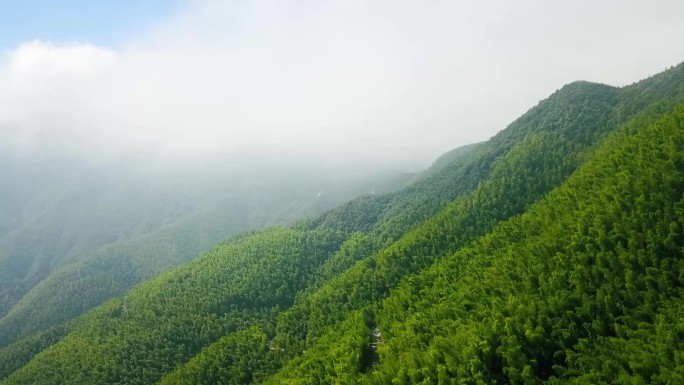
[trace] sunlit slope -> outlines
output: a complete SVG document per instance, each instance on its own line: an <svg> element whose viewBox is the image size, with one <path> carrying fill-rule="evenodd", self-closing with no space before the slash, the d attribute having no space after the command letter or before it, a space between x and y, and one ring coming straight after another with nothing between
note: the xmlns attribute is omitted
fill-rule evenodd
<svg viewBox="0 0 684 385"><path fill-rule="evenodd" d="M368 320L368 313L358 313L348 314L350 309L359 308L364 302L377 303L385 288L379 287L367 291L366 299L360 293L364 287L376 285L388 285L383 272L391 262L386 262L385 266L371 261L358 265L309 298L304 297L290 310L280 316L279 331L272 343L282 349L289 350L289 353L263 349L251 350L252 356L246 356L235 364L227 365L236 360L225 344L236 346L241 337L227 336L187 364L165 378L163 383L189 383L222 381L237 375L241 378L260 379L263 375L263 368L256 371L256 377L251 377L252 373L245 369L261 358L273 363L274 353L279 361L284 362L311 347L311 341L331 324L334 330L335 318L353 318L357 320ZM632 125L646 125L656 119L661 112L671 108L678 101L682 101L681 66L672 71L664 73L633 86L620 90L621 97L617 105L613 110L610 123L620 122L628 116L640 115L639 121ZM434 242L440 237L436 233L448 229L447 239L451 236L452 242L441 242L442 247L446 243L454 247L453 241L459 234L459 230L455 230L453 224L464 218L455 214L461 210L452 210L451 213L433 218L432 229L423 232L422 236L433 239L427 243L427 248L415 247L415 241L418 236L407 242L416 248L409 253L423 254L422 260L431 259L429 255L440 249L440 242ZM527 164L530 175L535 172L537 186L548 180L549 175L541 172L544 168L538 163L555 164L548 148L533 147L526 143L521 145L520 154L527 150L534 154L547 154L548 159L530 157ZM362 323L362 335L354 338L364 341L363 349L352 354L361 370L368 369L369 362L362 362L373 356L368 351L371 337L366 326ZM330 355L336 366L345 361L346 347L336 343L337 349ZM508 168L501 175L508 175L512 179L524 179L520 162L517 169ZM489 194L483 194L488 188L482 188L478 194L473 194L478 202L483 195L492 195L493 186L510 188L511 184L489 184ZM560 156L561 160L556 157L556 172L561 175L562 164L572 170L572 161L563 162L564 156ZM509 189L513 196L523 202L521 190ZM538 137L530 141L538 146L545 142ZM480 212L477 217L481 223L487 217ZM584 113L592 106L584 104L580 113ZM307 344L298 343L292 344L293 336L295 341L308 340ZM569 143L560 141L558 148L564 148ZM638 108L630 109L625 106L638 103ZM663 86L669 92L666 97L662 97ZM421 266L413 260L412 269ZM364 276L358 272L363 270L370 271ZM324 377L312 376L311 380L319 380ZM556 155L568 155L561 151L557 151ZM596 126L590 125L584 128L590 130ZM444 221L450 217L456 221ZM396 259L396 251L390 258ZM308 370L304 363L304 373ZM486 210L492 207L484 205ZM453 206L459 207L458 201ZM264 355L259 358L259 352Z"/></svg>
<svg viewBox="0 0 684 385"><path fill-rule="evenodd" d="M405 311L442 303L420 297L430 288L421 282L453 259L511 225L501 225L525 213L587 162L582 171L601 160L600 154L618 147L628 135L611 139L597 150L594 146L635 116L639 117L625 133L639 132L683 100L682 65L671 71L623 89L583 82L570 84L536 106L495 137L455 157L442 168L396 194L366 196L316 218L298 223L290 229L278 229L245 235L229 241L197 261L167 273L78 319L69 334L9 377L6 383L223 383L260 381L282 369L273 380L309 376L312 382L336 379L355 381L361 373L395 372L390 355L382 356L391 335L387 330L396 321L382 311L401 292L407 299ZM436 332L428 326L413 330L421 342L429 341ZM0 354L13 355L15 362L28 361L32 353L23 358L10 346ZM464 308L469 311L495 298L494 294ZM452 264L455 276L461 273L459 263ZM379 342L378 353L371 345Z"/></svg>
<svg viewBox="0 0 684 385"><path fill-rule="evenodd" d="M546 127L530 124L528 133L506 153L495 160L486 178L480 182L473 192L457 199L436 215L421 224L390 246L372 254L360 253L361 261L339 275L332 277L317 290L309 290L301 295L293 306L278 317L276 331L271 342L273 350L263 350L261 358L252 358L255 362L262 359L272 362L274 354L282 362L286 362L315 345L318 338L331 328L350 317L356 317L354 311L382 300L403 280L430 266L440 259L488 231L500 221L520 213L568 177L581 162L588 145L579 140L585 133L599 139L602 130L593 125L577 126L572 130L556 133ZM235 337L227 336L188 363L167 376L161 381L168 384L218 381L236 368L220 364L234 361L232 353L221 347L228 343L237 343ZM600 113L595 116L596 124L606 123L600 118L610 116L610 104L601 104L602 98L615 90L608 87L578 82L553 95L563 103L541 103L548 114L564 115L577 99L583 104L595 97ZM503 133L499 137L481 145L495 149L502 145L500 137L508 137ZM262 378L261 371L241 375ZM537 116L539 121L552 118L542 113ZM337 254L327 261L325 267L341 255ZM561 132L564 127L553 127ZM590 139L582 138L591 144Z"/></svg>
<svg viewBox="0 0 684 385"><path fill-rule="evenodd" d="M292 361L266 383L435 383L562 383L681 383L684 379L681 362L684 347L682 318L684 305L684 105L650 125L639 120L610 138L576 174L521 216L497 225L494 230L415 276L405 280L385 300L360 309L329 330L299 358ZM381 336L374 356L373 329Z"/></svg>
<svg viewBox="0 0 684 385"><path fill-rule="evenodd" d="M405 210L424 199L420 193L445 194L446 186L438 181L438 174L388 199L397 199L404 206L390 203L387 210L379 215L377 223L370 222L362 224L371 228L357 244L355 237L349 240L341 252L332 255L328 261L345 259L337 270L343 271L357 260L367 258L374 263L384 264L385 268L373 277L368 274L373 271L367 264L357 264L340 276L334 278L311 296L305 296L292 311L282 315L276 324L275 317L280 310L289 307L293 302L279 303L279 309L266 308L258 299L265 294L264 288L255 289L251 296L252 305L246 304L251 311L268 313L271 320L261 319L256 323L280 329L275 343L296 350L335 317L344 317L350 310L380 299L406 275L428 266L445 253L486 232L498 221L524 211L525 207L559 183L572 172L580 160L578 149L586 147L592 140L585 137L600 137L602 119L608 117L613 103L616 90L606 86L578 83L569 86L542 106L544 112L527 124L529 135L521 134L523 128L511 131L522 139L518 143L506 135L493 139L478 158L466 157L456 160L452 166L457 171L469 166L467 173L455 172L448 182L453 184L453 179L468 181L473 174L481 173L482 177L464 185L476 188L469 199L462 198L435 219L421 226L387 248L382 245L399 231L393 224L400 222L407 230L412 227L410 221L401 219L408 214ZM131 367L112 367L116 377L103 374L102 381L110 382L121 376L121 382L135 383L149 382L198 352L201 347L219 339L220 333L196 340L195 350L186 350L181 354L167 355L164 351L178 349L173 343L167 347L148 345L139 349L138 354L146 359L131 363ZM596 126L566 130L567 136L560 133L552 134L544 120L558 120L586 102L597 106ZM99 367L109 361L123 362L123 354L102 341L113 341L114 346L123 343L106 332L111 327L98 327L94 336L100 343L87 345L92 349L85 361L80 363L78 367ZM84 332L76 330L56 346L38 357L34 364L43 361L47 366L52 359L62 360L60 350L74 348L75 338ZM227 308L233 307L235 299L215 294L224 290L220 281L209 281L201 276L196 279L204 283L203 290L209 290L209 298ZM275 284L287 288L291 299L309 285L302 277L280 277L271 278ZM326 221L301 231L305 233L322 231L339 233L346 239L350 232L341 220L329 225ZM168 289L169 293L182 293L181 297L163 302L193 305L207 294L201 291ZM166 339L173 341L176 331L165 328L156 314L145 314ZM451 239L435 232L435 225L447 222L459 230L458 236ZM318 282L316 275L326 275L326 260L322 258L319 265L310 266L310 282ZM144 340L144 327L140 335L130 332L120 334L132 347ZM56 381L74 381L75 368L63 371L67 376ZM434 254L414 258L425 247L435 248ZM439 211L438 199L431 199L426 210ZM151 356L161 360L159 367L149 367L148 360ZM128 321L133 329L141 328L140 319L133 318ZM320 309L330 308L329 316L321 318ZM539 184L527 190L527 182L533 179ZM273 256L265 252L262 257L266 264ZM95 313L98 320L107 322L102 313ZM231 312L224 315L232 320L239 316ZM143 369L150 377L140 378ZM296 254L288 259L297 264ZM162 285L175 285L174 281L168 281ZM354 212L342 212L354 218ZM575 141L581 144L574 146L567 144ZM282 241L273 237L274 245ZM169 307L169 315L177 310ZM551 156L552 149L560 152ZM509 185L507 194L503 184ZM343 294L341 298L330 292ZM439 199L448 199L438 194ZM50 378L39 378L49 382ZM452 219L453 213L460 214ZM179 314L173 317L187 317Z"/></svg>

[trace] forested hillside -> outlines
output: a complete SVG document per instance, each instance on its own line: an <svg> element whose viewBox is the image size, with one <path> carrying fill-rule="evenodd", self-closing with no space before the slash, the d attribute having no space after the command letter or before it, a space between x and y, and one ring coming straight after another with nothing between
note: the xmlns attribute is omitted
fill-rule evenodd
<svg viewBox="0 0 684 385"><path fill-rule="evenodd" d="M640 120L607 140L588 163L566 182L523 214L496 226L490 233L440 260L428 269L403 281L382 301L374 301L344 317L266 383L483 383L644 383L683 383L681 360L684 343L683 335L684 209L684 106L648 126ZM167 378L170 383L205 381L221 359L208 364L197 358Z"/></svg>
<svg viewBox="0 0 684 385"><path fill-rule="evenodd" d="M133 173L123 166L97 165L85 166L59 159L30 162L19 159L0 162L0 178L4 188L0 192L0 210L4 226L0 230L0 347L75 317L116 295L123 294L137 283L203 253L228 236L267 225L285 225L304 215L313 215L370 190L386 191L387 183L404 183L393 175L364 175L357 178L335 179L297 165L266 170L246 167L240 170L227 166L162 173L148 168ZM293 178L306 173L306 178Z"/></svg>
<svg viewBox="0 0 684 385"><path fill-rule="evenodd" d="M584 82L567 84L488 141L450 152L409 186L395 193L366 195L323 214L285 226L234 236L199 258L167 272L69 322L22 339L0 350L1 373L6 384L75 384L406 383L678 383L684 381L681 362L684 342L682 290L684 235L684 64L624 88Z"/></svg>

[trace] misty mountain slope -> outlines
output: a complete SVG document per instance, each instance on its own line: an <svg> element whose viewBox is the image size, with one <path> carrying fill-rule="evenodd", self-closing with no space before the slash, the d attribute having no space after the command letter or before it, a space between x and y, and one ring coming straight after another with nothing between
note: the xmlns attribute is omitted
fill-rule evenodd
<svg viewBox="0 0 684 385"><path fill-rule="evenodd" d="M478 183L488 177L497 158L504 155L527 135L542 132L555 132L582 146L589 146L623 121L614 119L610 112L618 101L619 89L609 86L584 82L577 82L566 86L552 95L486 142L457 149L446 158L454 158L445 165L438 161L438 167L430 170L415 183L392 195L353 201L315 219L308 225L343 229L347 231L373 231L380 240L392 242L415 225L437 213L448 203L476 188ZM631 116L639 111L631 111Z"/></svg>
<svg viewBox="0 0 684 385"><path fill-rule="evenodd" d="M94 368L114 357L122 358L121 365L116 368L110 367L95 376L105 376L101 381L114 382L134 376L139 384L154 382L158 372L162 373L173 369L176 360L193 355L203 346L234 330L240 330L256 322L263 324L268 322L277 307L288 307L308 274L338 247L342 239L341 234L323 230L307 231L274 228L241 236L219 246L215 250L183 267L174 270L139 286L122 298L113 300L82 317L69 335L45 353L62 355L65 349L70 350L78 345L83 356L62 368L65 377L54 379L59 382L79 381L71 375L83 364ZM157 369L139 372L140 365L153 362L148 360L160 360ZM141 343L157 353L146 350L140 355L137 351ZM84 381L91 383L99 381L93 377Z"/></svg>
<svg viewBox="0 0 684 385"><path fill-rule="evenodd" d="M434 195L436 190L438 192L443 191L444 187L438 187L442 184L435 183L432 185L428 184L430 180L435 181L447 180L453 183L453 179L462 178L462 173L456 173L454 177L450 178L435 178L437 177L428 178L426 182L422 183L428 187L419 188L411 187L406 190L409 192L403 192L399 194L399 198L394 199L398 199L404 196L412 196L409 194L414 194L414 191L418 191L422 193L425 191L430 191ZM493 141L494 145L492 145L488 153L496 153L496 151L503 146L495 141ZM579 97L580 101L585 98L590 97L591 93L575 95L577 93L569 93L575 97ZM596 89L600 91L599 96L603 90L612 90L611 88L607 88L602 86L597 86ZM462 163L471 158L467 157L467 158L458 159L456 163ZM608 109L604 109L602 116L608 116ZM417 198L423 198L422 196L418 195L415 200L419 202L421 201ZM369 250L364 250L365 252L372 253L372 246ZM480 163L481 169L486 170L488 168L483 167L482 163ZM381 235L374 238L383 239L382 232ZM409 200L408 203L413 204L417 203ZM436 206L435 202L431 202L434 208ZM404 226L409 227L408 223L404 223ZM489 156L489 159L494 159L494 156ZM501 171L499 171L499 176L503 175ZM545 151L536 151L543 154ZM442 171L442 176L446 174L443 173L447 171ZM383 197L379 197L376 199L383 199ZM605 105L600 103L596 103L599 105ZM349 204L347 206L353 206L353 204ZM361 256L365 256L370 254L363 255L363 252ZM438 202L437 198L433 200ZM331 213L326 215L331 215L335 213ZM344 270L344 264L341 269ZM353 257L350 262L354 261ZM567 169L564 173L568 173ZM334 256L331 260L335 260ZM341 252L336 255L342 254ZM570 102L568 105L572 105ZM601 118L597 116L597 119ZM447 167L445 170L449 170ZM431 186L432 190L429 190ZM382 227L380 227L381 231L382 231ZM601 100L600 96L598 99ZM560 99L565 99L564 97ZM466 173L466 178L468 175ZM369 199L373 199L372 197ZM349 225L349 223L346 224ZM340 270L340 268L337 269Z"/></svg>
<svg viewBox="0 0 684 385"><path fill-rule="evenodd" d="M394 180L393 176L365 177L338 181L314 173L302 178L292 178L301 171L291 170L286 173L255 175L219 172L201 176L161 175L98 175L97 170L75 170L66 165L60 173L46 167L24 175L6 175L14 181L15 191L5 191L4 196L23 203L13 220L23 222L15 230L6 232L0 240L0 283L5 315L0 321L0 347L23 337L71 318L116 295L122 294L136 283L198 255L229 235L271 224L286 224L298 217L314 214L367 191L375 184L381 192L384 180ZM39 189L27 182L35 177L50 188ZM35 175L53 175L51 184ZM7 168L17 174L17 167Z"/></svg>
<svg viewBox="0 0 684 385"><path fill-rule="evenodd" d="M654 122L659 112L682 102L682 65L668 73L680 82L660 97L652 97L661 89L644 87L630 96L613 87L581 82L570 84L535 107L488 142L434 174L396 194L365 197L287 229L277 228L233 238L203 257L149 281L77 319L70 333L6 379L5 383L151 383L161 380L168 383L210 383L233 380L242 382L259 381L284 365L284 378L300 369L317 383L336 372L319 364L331 357L341 376L371 369L375 353L367 344L374 335L375 315L371 310L408 286L408 295L421 295L418 284L414 293L410 288L442 262L482 241L497 225L526 212L537 201L565 181L581 164L600 158L593 146L626 121L638 116L636 128ZM420 339L430 339L430 327L414 330ZM638 99L637 108L625 107L628 97ZM320 361L311 360L310 348L320 352ZM332 345L328 344L335 330L340 332ZM425 305L409 302L408 309ZM652 78L640 84L654 84ZM486 303L488 297L474 298Z"/></svg>
<svg viewBox="0 0 684 385"><path fill-rule="evenodd" d="M682 317L684 306L683 276L684 260L684 104L651 126L638 121L610 138L576 174L523 215L497 225L493 231L402 284L387 299L353 315L329 331L299 359L265 383L494 383L675 383L684 381L680 357L684 349ZM369 352L373 328L383 333L373 363Z"/></svg>
<svg viewBox="0 0 684 385"><path fill-rule="evenodd" d="M21 341L16 344L5 349L2 353L7 359L9 361L15 361L9 358L13 355L7 350L11 350L16 347L15 351L16 350L20 350L25 351L24 349L20 349L22 346ZM368 197L361 198L360 200L373 199L379 199L383 196L379 195L378 196ZM132 342L134 340L140 341L146 338L145 336L139 336L136 338L132 338ZM321 231L324 230L315 230L306 230L306 233ZM202 341L198 339L197 344L201 347ZM219 296L220 300L224 302L228 300ZM176 302L179 300L177 299L170 302ZM315 269L315 266L311 266L311 269ZM181 302L186 301L190 301L188 300L181 300ZM48 343L52 343L52 340L49 340ZM283 280L281 279L277 282L282 282ZM228 316L234 317L232 314ZM201 280L202 283L206 280ZM292 257L294 260L295 258L293 255ZM305 264L308 266L310 264ZM130 335L133 337L133 334ZM294 293L291 294L294 295Z"/></svg>
<svg viewBox="0 0 684 385"><path fill-rule="evenodd" d="M326 261L317 274L316 282L298 296L302 298L294 307L283 314L281 327L288 340L282 344L300 344L314 337L326 325L321 325L320 309L328 309L330 317L325 322L332 322L341 309L360 307L364 302L381 298L394 286L399 278L428 265L448 248L456 248L473 238L484 233L496 222L523 211L526 206L557 185L579 165L582 144L574 144L584 135L596 137L609 130L606 126L616 89L601 85L583 85L579 88L571 85L534 109L540 119L525 121L523 129L518 120L498 137L478 146L469 156L456 161L441 172L429 174L424 183L418 183L394 195L393 208L385 209L386 216L379 219L375 228L370 233L357 235L350 247ZM445 199L442 189L455 185L460 187L469 186L477 173L488 177L480 179L478 188L470 196L469 201L462 201L440 215L438 220L459 231L442 239L435 232L434 223L420 226L398 242L374 256L384 246L391 245L398 228L408 230L416 220L421 221L421 214L440 209L440 199ZM589 103L598 107L591 123L581 126L570 120L574 126L562 135L548 136L549 126L544 120L557 121L577 105ZM422 261L406 262L412 258L410 252L427 247L433 254ZM357 213L348 209L353 203L342 208L355 224L369 212L361 210ZM531 134L520 136L523 142L515 144L506 133L514 128L513 136L526 129ZM358 261L371 256L364 264L359 264L342 276L336 277ZM373 268L379 260L386 261L383 269ZM512 146L506 156L494 156ZM310 297L306 296L324 285L324 289ZM518 180L509 180L508 174L518 174ZM532 190L529 185L532 178L538 178ZM453 188L450 197L454 198L463 194L453 194L457 189ZM413 196L412 200L402 201L403 196ZM403 263L409 264L411 268L400 267ZM338 214L336 210L323 216ZM480 223L473 227L477 217ZM343 220L336 223L351 224ZM500 194L503 188L508 194Z"/></svg>
<svg viewBox="0 0 684 385"><path fill-rule="evenodd" d="M613 129L620 119L616 118L615 106L622 102L614 96L620 92L610 87L582 82L577 82L565 87L546 101L537 106L480 148L494 153L516 138L524 138L518 149L497 160L500 168L489 180L484 181L467 201L455 204L442 222L450 223L447 227L459 229L450 235L439 235L434 226L425 228L413 237L424 240L422 250L430 250L431 257L422 262L423 266L441 253L448 252L451 248L458 247L479 234L483 234L497 221L520 212L571 173L586 158L591 142ZM413 264L406 261L411 258L411 253L387 251L384 259L393 261L383 268L384 274L379 274L374 262L358 265L344 277L338 277L329 283L323 294L319 293L296 304L291 311L284 313L299 312L292 320L292 327L301 338L315 336L302 321L311 313L316 314L322 309L346 309L359 307L361 303L382 297L407 270L398 269L388 275L383 275L402 263L402 258L395 258L399 253L410 266L409 271L415 271L422 263ZM672 106L672 100L684 100L682 90L682 65L676 69L680 83L674 90L680 94L669 94L671 100L659 100L648 107ZM334 265L333 273L339 273L356 261L350 257L341 264L333 258L327 264ZM649 111L634 110L630 115L638 114L645 119L654 119ZM421 250L421 246L413 239L408 242L414 250ZM334 319L314 316L315 322L330 322ZM648 87L655 79L650 79L641 83ZM647 98L651 96L648 92L642 92L639 97ZM310 329L321 329L321 325L314 325ZM328 271L326 275L329 279L335 276ZM375 285L367 285L373 280ZM437 227L445 227L443 223ZM345 294L352 292L353 296Z"/></svg>
<svg viewBox="0 0 684 385"><path fill-rule="evenodd" d="M562 127L554 125L551 130L530 135L505 157L499 159L490 178L466 199L458 200L447 209L375 257L358 264L308 297L300 298L292 308L279 315L277 333L271 345L284 349L277 360L284 362L315 345L318 335L337 329L337 322L352 317L363 324L368 318L366 314L349 313L355 309L375 303L396 285L397 280L406 281L406 277L432 263L439 254L448 254L478 235L478 230L472 227L482 226L485 233L488 223L495 224L497 215L505 215L506 210L522 210L531 202L555 185L566 176L589 154L583 154L573 137L561 139L555 135ZM210 347L200 355L164 378L163 383L210 383L237 373L248 378L263 378L261 370L253 373L244 368L248 366L244 360L237 362L231 350L225 350L226 343L233 346L240 341L229 335ZM339 347L339 341L346 341L345 337L335 336L335 353L330 353L337 362L343 361L350 351L358 360L368 353L363 349L355 352L346 346ZM264 361L273 362L273 351L265 349L250 351L252 362ZM582 132L595 134L596 126L584 124L582 129L576 128L575 137L582 138ZM361 344L371 334L365 324L362 329ZM325 377L322 373L314 371L315 375L309 379L316 382ZM640 120L648 122L653 119L647 114L641 114ZM302 363L304 373L314 369L306 363ZM236 362L235 366L225 366L226 362ZM295 360L292 366L296 367L302 362ZM586 114L587 106L583 104L582 113ZM586 84L578 83L583 89Z"/></svg>
<svg viewBox="0 0 684 385"><path fill-rule="evenodd" d="M551 161L553 152L549 145L554 142L539 134L518 145L495 165L491 176L474 192L450 205L446 209L413 230L389 247L371 255L342 274L332 278L323 287L309 295L300 296L292 308L279 315L272 345L284 350L279 359L285 361L315 345L318 338L338 322L351 316L353 311L380 300L392 291L400 281L431 265L441 257L482 234L501 217L506 217L521 210L546 191L562 181L571 163L568 157L555 155ZM213 382L220 378L212 375L207 381L199 380L208 373L227 373L228 368L221 370L221 362L234 360L232 353L221 348L231 336L226 337L165 378L163 383L176 383ZM539 190L527 192L519 189L525 185L513 183L510 174L527 184L532 174L540 181ZM508 202L495 194L508 189ZM540 156L545 158L549 167L541 168L530 167L541 165ZM497 206L506 208L499 212L489 212ZM481 227L476 225L475 217L482 221ZM249 376L259 376L253 373Z"/></svg>
<svg viewBox="0 0 684 385"><path fill-rule="evenodd" d="M140 340L146 338L142 336L137 337L139 338L135 338L135 340L140 341ZM376 196L378 197L371 197L371 199L381 199L381 196ZM360 200L362 201L367 199L369 198L364 198L362 199ZM313 230L309 230L307 231L311 231Z"/></svg>
<svg viewBox="0 0 684 385"><path fill-rule="evenodd" d="M308 341L315 338L316 333L320 333L320 330L326 330L324 325L330 323L331 319L335 319L335 307L330 307L331 303L336 303L328 301L323 302L319 301L313 301L313 304L305 307L308 308L309 315L301 311L301 303L294 306L292 310L286 311L283 315L279 317L280 333L287 335L283 339L281 334L273 341L280 342L279 346L285 347L289 344L292 351L298 352L302 349L308 349L308 343L306 346L298 345L292 348L292 337L301 338L306 335ZM233 357L230 350L222 350L228 340L233 344L235 343L229 335L215 345L208 349L199 356L194 359L188 364L180 368L167 378L165 378L166 383L181 383L208 382L216 381L220 378L225 378L230 373L240 372L246 366L244 359L239 366L224 367L223 363L232 361ZM338 314L342 314L342 318L349 308L352 308L365 301L375 302L382 295L372 294L365 299L359 295L359 291L364 292L361 288L369 285L364 285L364 282L372 282L377 286L379 280L378 267L375 263L367 263L374 271L372 275L359 279L353 280L346 285L332 285L336 288L329 290L327 294L323 293L323 297L332 295L335 297L341 295L348 298L343 302L347 305L341 305L337 307L345 310L338 310ZM632 117L634 113L640 112L640 122L646 122L653 121L654 117L650 112L639 111L637 110L632 112ZM673 104L671 100L663 103L660 101L656 103L658 108L662 108L663 105L671 107ZM678 97L681 102L681 83L676 88L680 91L680 95L675 94L670 96L676 101ZM267 357L269 352L263 349L259 351L252 352L262 354L262 358ZM531 153L546 154L546 151L538 151L540 148L531 148ZM432 254L436 251L435 247L439 248L439 242L433 242L431 246ZM345 348L340 348L337 352L342 356L346 355ZM530 169L535 171L529 176L538 175L540 181L545 179L536 173L539 170ZM539 159L530 162L529 164L533 165L537 162L537 168L539 164ZM585 128L588 131L592 131L593 125ZM309 327L304 327L308 322L302 322L308 318ZM485 219L487 215L478 217L479 220ZM650 79L644 83L648 84L654 79ZM431 232L427 231L425 235L429 237ZM416 269L415 261L411 269ZM453 227L444 227L451 229L453 237ZM344 281L343 277L336 281ZM513 174L519 173L519 169L514 172ZM579 155L583 159L586 155ZM449 242L447 236L446 243L450 243ZM681 72L680 71L679 76L681 80ZM289 319L289 330L287 325ZM385 289L381 288L380 293ZM436 232L432 230L432 235ZM417 250L422 250L418 246ZM416 265L420 267L420 262ZM246 373L242 371L242 376ZM509 169L507 172L514 171ZM563 148L564 144L559 147ZM345 275L349 275L348 271ZM296 310L300 307L300 311ZM313 312L314 316L310 316ZM259 358L259 354L255 355ZM319 381L321 377L317 377ZM681 66L678 68L681 71ZM511 195L516 197L516 194ZM284 323L287 326L283 327ZM313 334L311 329L314 329ZM259 359L254 357L252 359Z"/></svg>
<svg viewBox="0 0 684 385"><path fill-rule="evenodd" d="M147 262L168 262L178 255L177 245L188 245L183 239L196 239L195 233L210 234L217 231L222 232L228 225L218 222L210 222L204 217L200 216L198 221L182 221L183 226L170 225L165 227L166 231L162 230L152 233L152 241L147 240L150 234L125 242L118 242L107 246L97 253L95 258L91 258L84 262L66 266L58 271L48 280L36 288L6 317L0 323L7 330L21 331L25 336L28 332L39 330L79 313L91 303L107 298L116 290L125 289L127 285L136 280L140 272L150 270L149 267L133 267L136 257L152 246L154 251L165 256L164 260L153 260ZM15 370L38 351L56 342L67 329L57 327L56 331L37 334L0 350L0 357L7 363L0 373L3 377ZM413 181L405 175L392 178L375 178L371 186L379 195L365 195L346 206L353 206L359 202L376 201L385 201L394 194L381 193ZM331 204L330 193L326 193L315 201L320 204ZM105 263L114 264L119 276L111 277L111 269L101 267ZM295 227L309 228L310 219L299 222ZM429 172L438 171L442 165L430 167ZM92 286L99 282L109 282L109 285ZM230 222L226 216L218 218ZM16 339L17 333L8 337ZM467 151L462 151L460 155L465 155ZM310 209L305 205L299 208ZM137 261L146 261L143 257ZM344 206L336 211L344 210ZM85 273L91 269L90 275ZM266 188L261 191L271 191Z"/></svg>

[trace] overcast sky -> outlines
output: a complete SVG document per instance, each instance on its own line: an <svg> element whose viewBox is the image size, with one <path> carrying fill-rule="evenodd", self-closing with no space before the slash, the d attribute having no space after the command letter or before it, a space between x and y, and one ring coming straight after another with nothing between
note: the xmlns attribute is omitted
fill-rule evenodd
<svg viewBox="0 0 684 385"><path fill-rule="evenodd" d="M406 168L422 167L442 153L457 146L489 138L553 91L574 80L588 80L620 86L632 83L684 61L684 1L594 1L384 1L259 0L253 1L221 1L157 2L142 8L127 0L116 11L85 4L105 2L64 1L58 4L75 7L72 12L52 12L47 2L36 2L33 8L4 2L0 65L0 140L22 155L50 149L75 153L91 158L143 153L164 159L207 159L219 154L263 153L367 164L391 162Z"/></svg>

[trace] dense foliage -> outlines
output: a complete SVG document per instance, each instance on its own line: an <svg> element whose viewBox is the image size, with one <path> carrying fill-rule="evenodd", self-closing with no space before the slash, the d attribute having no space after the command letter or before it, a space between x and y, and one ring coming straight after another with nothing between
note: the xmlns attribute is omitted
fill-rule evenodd
<svg viewBox="0 0 684 385"><path fill-rule="evenodd" d="M360 311L329 330L300 358L294 360L269 382L276 383L483 383L581 382L586 383L682 383L684 376L682 369L684 288L684 106L649 127L635 125L608 140L591 161L564 184L522 215L497 226L492 232L438 262L428 270L404 280L386 300ZM363 362L373 327L382 333L377 362Z"/></svg>
<svg viewBox="0 0 684 385"><path fill-rule="evenodd" d="M231 238L200 258L146 282L65 325L23 339L0 350L8 362L1 367L7 384L82 384L401 383L679 383L684 381L684 338L682 289L684 280L684 64L624 89L579 81L563 87L488 141L451 152L406 188L393 194L366 195L317 217L301 220L289 228L276 227Z"/></svg>
<svg viewBox="0 0 684 385"><path fill-rule="evenodd" d="M379 191L403 181L387 176L371 178L364 176L343 182L331 180L319 173L309 172L307 178L291 178L295 170L261 170L247 168L240 172L221 168L188 172L177 171L169 175L144 169L137 173L118 171L116 165L86 167L56 160L48 164L28 165L24 162L0 160L0 212L4 226L0 224L0 348L20 339L68 320L117 295L122 295L137 283L197 256L231 235L268 225L287 224L303 215L316 214L370 189L372 184ZM327 189L325 194L317 195L322 188Z"/></svg>

